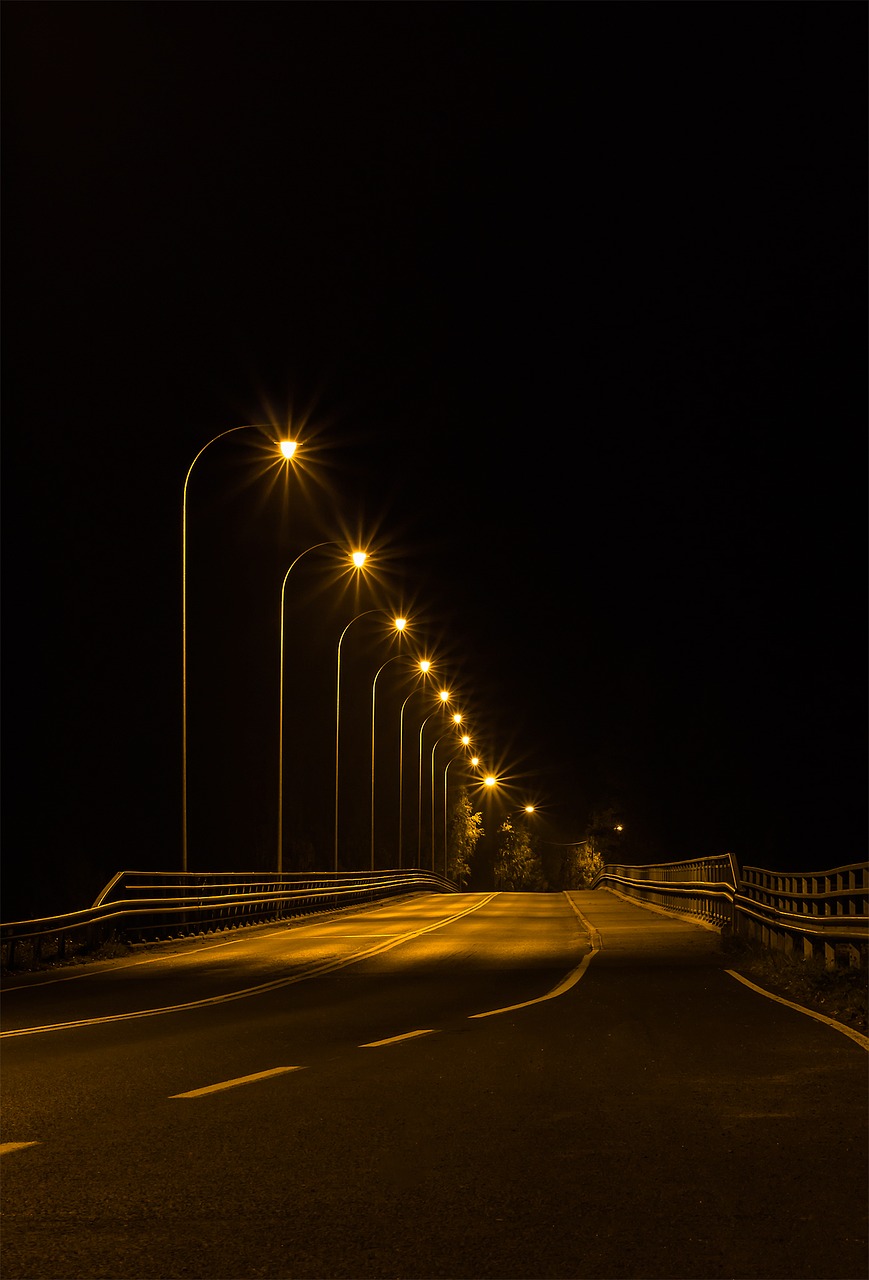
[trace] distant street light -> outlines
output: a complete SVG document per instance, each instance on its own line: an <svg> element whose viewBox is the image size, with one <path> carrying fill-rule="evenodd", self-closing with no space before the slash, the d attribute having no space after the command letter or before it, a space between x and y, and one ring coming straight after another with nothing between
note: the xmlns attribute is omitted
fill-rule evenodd
<svg viewBox="0 0 869 1280"><path fill-rule="evenodd" d="M431 816L431 853L432 871L435 871L435 849L436 845L435 818L436 797L435 792L435 758L437 746L449 734L443 734L433 745L431 756L431 785L430 794ZM468 734L464 734L461 739L462 744L466 747L470 744L470 738ZM461 713L456 713L453 718L456 725L461 724L462 718Z"/></svg>
<svg viewBox="0 0 869 1280"><path fill-rule="evenodd" d="M187 560L188 526L187 501L189 480L194 466L207 448L218 440L236 432L246 430L266 430L258 424L247 424L227 429L211 439L198 451L189 467L184 481L182 501L182 860L182 872L188 871L188 709L187 686ZM279 447L280 453L287 462L296 454L297 442L285 440L273 442Z"/></svg>
<svg viewBox="0 0 869 1280"><path fill-rule="evenodd" d="M341 545L335 542L321 542L308 548L297 556L286 571L282 582L280 602L280 658L278 778L277 856L277 870L280 874L283 869L283 800L284 778L283 753L284 662L284 638L285 590L290 573L302 558L315 550L328 546ZM362 569L367 557L365 552L357 551L349 554L349 560L357 570ZM292 450L287 456L291 456L295 448L295 442L284 442L282 449L286 446Z"/></svg>
<svg viewBox="0 0 869 1280"><path fill-rule="evenodd" d="M461 758L461 752L448 761L444 770L444 784L443 788L444 812L444 877L447 878L448 856L448 776L451 765L457 759ZM468 734L464 734L461 739L462 745L467 749L471 740ZM470 763L477 763L479 758L473 757ZM433 846L434 844L434 830L433 832Z"/></svg>
<svg viewBox="0 0 869 1280"><path fill-rule="evenodd" d="M340 714L340 681L341 649L344 638L351 626L362 618L373 613L385 613L383 609L373 608L364 611L349 621L344 628L339 638L337 650L336 689L336 704L335 763L334 831L334 871L338 871L339 828L338 824L339 806L339 746ZM393 630L400 635L406 624L406 618L395 616L391 618Z"/></svg>
<svg viewBox="0 0 869 1280"><path fill-rule="evenodd" d="M372 684L371 729L371 809L370 816L371 870L375 868L375 738L376 688L378 677L387 665L407 655L400 654L386 660L375 674ZM426 659L417 660L416 668L424 676L431 666L430 661ZM399 771L401 766L399 761Z"/></svg>
<svg viewBox="0 0 869 1280"><path fill-rule="evenodd" d="M448 735L444 734L434 742L431 755L431 773L430 798L432 822L431 843L431 850L432 870L434 870L434 762L437 745ZM420 749L419 807L418 856L418 865L421 866L422 848L422 728L424 728L425 721L420 732ZM452 714L452 719L455 726L461 724L463 718L461 713L457 712Z"/></svg>
<svg viewBox="0 0 869 1280"><path fill-rule="evenodd" d="M429 674L432 665L430 660L424 659L420 661L420 668L423 678L423 683L411 691L403 701L400 712L399 749L399 795L398 818L398 866L400 870L403 866L403 760L404 756L403 743L404 716L406 707L411 698L424 686L425 677Z"/></svg>
<svg viewBox="0 0 869 1280"><path fill-rule="evenodd" d="M421 866L422 832L422 810L423 768L423 740L425 727L429 720L436 714L437 710L443 709L450 700L451 694L446 690L440 690L438 695L441 704L422 721L419 732L419 758L418 781L418 851L417 866Z"/></svg>

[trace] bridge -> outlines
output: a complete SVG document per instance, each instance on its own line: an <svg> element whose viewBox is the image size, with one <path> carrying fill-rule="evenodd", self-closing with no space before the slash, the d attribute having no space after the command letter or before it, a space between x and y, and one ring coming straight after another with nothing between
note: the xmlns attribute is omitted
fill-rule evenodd
<svg viewBox="0 0 869 1280"><path fill-rule="evenodd" d="M765 993L732 970L714 914L728 909L718 879L674 863L667 876L610 867L595 889L558 894L456 893L449 883L396 886L387 896L357 882L324 904L322 886L297 886L320 910L282 892L280 911L248 925L203 901L221 895L185 888L170 930L167 904L142 882L134 925L162 928L112 959L6 971L2 997L4 1228L0 1260L5 1278L333 1277L627 1278L788 1277L853 1280L867 1272L867 1038ZM830 904L836 963L860 946L860 874L830 881L791 885L789 902L746 899L769 945L804 948ZM114 911L133 913L133 873L118 880ZM192 932L189 920L210 914L206 930ZM260 885L246 895L258 904L268 892Z"/></svg>

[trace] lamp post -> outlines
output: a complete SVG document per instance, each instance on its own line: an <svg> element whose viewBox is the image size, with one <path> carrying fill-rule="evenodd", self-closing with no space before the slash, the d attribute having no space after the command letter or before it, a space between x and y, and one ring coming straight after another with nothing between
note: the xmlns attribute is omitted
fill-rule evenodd
<svg viewBox="0 0 869 1280"><path fill-rule="evenodd" d="M239 431L265 429L257 424L246 424L222 431L206 443L196 454L187 471L183 487L182 504L182 869L182 873L188 870L188 777L187 758L188 736L187 671L187 559L188 525L187 500L190 477L196 463L208 447L224 437ZM297 441L275 441L283 458L289 462L296 453Z"/></svg>
<svg viewBox="0 0 869 1280"><path fill-rule="evenodd" d="M313 545L302 552L295 558L285 573L282 584L280 602L280 653L278 781L277 851L276 870L281 874L283 867L283 716L284 694L284 634L285 590L290 573L303 557L322 547L340 545L334 542L322 542ZM357 551L350 553L350 560L355 569L361 570L365 563L367 556L365 552Z"/></svg>
<svg viewBox="0 0 869 1280"><path fill-rule="evenodd" d="M418 856L417 865L420 866L421 854L422 794L422 759L424 727L436 712L432 711L422 722L419 732L419 758L418 781ZM448 703L451 696L449 691L441 689L438 695L442 707Z"/></svg>
<svg viewBox="0 0 869 1280"><path fill-rule="evenodd" d="M448 776L450 767L455 760L461 757L459 753L448 761L444 770L444 783L443 787L444 805L444 877L447 878L448 852ZM466 733L461 739L462 744L466 749L470 744L470 737ZM434 828L433 830L432 841L434 850Z"/></svg>
<svg viewBox="0 0 869 1280"><path fill-rule="evenodd" d="M403 866L403 737L404 715L407 704L421 686L417 686L417 688L413 689L403 701L400 712L399 751L399 782L398 835L398 866L400 870ZM424 679L430 670L432 663L428 660L422 660L419 665Z"/></svg>
<svg viewBox="0 0 869 1280"><path fill-rule="evenodd" d="M436 713L432 712L423 722L420 728L419 746L420 748L419 763L418 825L418 860L417 865L421 867L422 839L422 799L423 781L422 758L424 729L427 722ZM441 691L440 696L442 703L447 704L451 695L446 691ZM455 724L460 724L462 719L461 713L455 712L452 717ZM432 755L432 781L433 779L434 749ZM439 738L435 743L435 748L441 739Z"/></svg>
<svg viewBox="0 0 869 1280"><path fill-rule="evenodd" d="M449 734L444 734L433 743L431 755L431 783L430 794L431 816L431 853L432 873L435 869L435 847L436 843L435 832L435 758L437 746ZM457 726L461 724L462 718L461 713L456 713L453 717L454 722ZM470 742L470 736L466 734L460 739L466 747Z"/></svg>
<svg viewBox="0 0 869 1280"><path fill-rule="evenodd" d="M384 668L404 655L398 654L383 663L375 674L372 684L371 731L371 803L370 826L371 856L371 871L375 870L375 723L376 705L375 701L377 680ZM420 659L416 665L419 671L424 677L432 665L428 659ZM399 759L399 773L401 773L401 759ZM399 813L399 825L402 819ZM399 749L401 755L401 745Z"/></svg>
<svg viewBox="0 0 869 1280"><path fill-rule="evenodd" d="M336 688L335 777L334 816L334 871L338 871L338 838L339 790L339 747L340 725L340 679L341 649L344 638L351 626L362 618L373 613L384 613L381 609L373 608L364 611L352 619L346 625L340 635L337 648ZM394 630L400 635L406 624L406 618L394 616L392 620Z"/></svg>

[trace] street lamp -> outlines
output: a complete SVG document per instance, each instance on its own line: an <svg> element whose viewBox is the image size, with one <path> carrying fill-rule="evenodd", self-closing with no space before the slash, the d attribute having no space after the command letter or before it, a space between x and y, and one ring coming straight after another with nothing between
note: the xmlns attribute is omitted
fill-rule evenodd
<svg viewBox="0 0 869 1280"><path fill-rule="evenodd" d="M448 854L448 778L449 770L453 762L460 757L461 752L448 761L444 770L444 786L443 790L444 798L444 877L447 878ZM461 737L462 744L466 749L470 744L470 736L466 734ZM478 763L478 757L472 757L472 763ZM434 829L433 831L433 848L434 846Z"/></svg>
<svg viewBox="0 0 869 1280"><path fill-rule="evenodd" d="M421 865L422 815L422 760L424 727L435 714L437 710L442 709L449 702L451 695L449 691L441 689L439 693L440 705L423 720L419 732L419 757L418 780L418 853L417 866Z"/></svg>
<svg viewBox="0 0 869 1280"><path fill-rule="evenodd" d="M445 734L436 740L432 748L431 759L431 782L430 795L431 817L431 852L432 869L434 873L435 865L435 759L437 746L449 734ZM457 727L462 722L462 716L459 712L452 717ZM470 742L470 736L465 734L461 740L466 747Z"/></svg>
<svg viewBox="0 0 869 1280"><path fill-rule="evenodd" d="M338 871L338 823L339 801L339 741L340 719L340 679L341 649L344 638L350 627L362 618L373 613L385 613L383 609L373 608L364 611L352 619L346 625L340 635L337 648L336 691L336 723L335 746L335 787L334 810L334 871ZM406 625L406 619L399 616L392 616L392 622L393 630L400 636Z"/></svg>
<svg viewBox="0 0 869 1280"><path fill-rule="evenodd" d="M187 667L187 558L188 526L187 503L189 481L193 468L206 449L212 444L230 434L245 430L264 430L259 424L246 424L222 431L206 443L196 454L187 471L183 487L182 504L182 869L182 873L188 870L188 778L187 755L188 733ZM275 441L284 460L289 462L296 453L297 441Z"/></svg>
<svg viewBox="0 0 869 1280"><path fill-rule="evenodd" d="M280 604L280 669L279 692L279 738L278 761L278 807L277 830L277 872L282 873L283 855L283 717L284 695L284 634L285 590L290 573L302 558L313 551L326 546L336 546L341 544L333 542L321 542L308 548L297 556L286 571L282 582ZM357 551L350 553L349 559L355 569L360 570L364 566L367 556L365 552ZM294 451L295 442L283 442L282 451L287 447ZM293 456L291 452L285 456Z"/></svg>
<svg viewBox="0 0 869 1280"><path fill-rule="evenodd" d="M371 855L371 871L375 866L375 700L377 679L386 666L404 656L399 654L385 661L375 674L372 684L371 733L371 804L370 827ZM424 677L430 668L431 664L429 659L422 659L417 661L417 669ZM401 775L401 759L399 759L399 772ZM401 820L399 813L399 825Z"/></svg>
<svg viewBox="0 0 869 1280"><path fill-rule="evenodd" d="M420 729L419 791L418 816L418 861L417 865L421 867L422 840L422 759L423 733L425 725L431 716L425 719ZM432 752L431 775L431 800L433 809L434 771L434 752L438 744L445 735L435 741ZM456 712L451 716L456 727L462 722L462 713ZM434 869L434 833L432 829L432 869ZM440 696L444 704L449 700L449 694L441 692Z"/></svg>
<svg viewBox="0 0 869 1280"><path fill-rule="evenodd" d="M399 753L399 798L398 821L398 866L401 870L403 863L403 732L405 708L412 697L424 684L412 690L403 701L400 712ZM420 669L424 681L431 668L431 661L423 658L420 662Z"/></svg>

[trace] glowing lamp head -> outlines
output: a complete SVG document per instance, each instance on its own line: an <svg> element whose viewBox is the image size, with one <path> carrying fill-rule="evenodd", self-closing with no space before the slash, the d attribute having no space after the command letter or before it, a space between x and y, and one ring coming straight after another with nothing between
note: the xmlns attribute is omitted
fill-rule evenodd
<svg viewBox="0 0 869 1280"><path fill-rule="evenodd" d="M480 759L477 755L471 758L470 762L472 766L477 767L480 765Z"/></svg>
<svg viewBox="0 0 869 1280"><path fill-rule="evenodd" d="M419 667L420 671L424 674L428 673L431 667L431 661L427 659L424 659L419 661Z"/></svg>
<svg viewBox="0 0 869 1280"><path fill-rule="evenodd" d="M524 811L529 814L535 812L535 806L532 804L526 804L524 807Z"/></svg>
<svg viewBox="0 0 869 1280"><path fill-rule="evenodd" d="M438 695L441 700L444 704L449 701L451 696L449 692L445 690L440 690Z"/></svg>
<svg viewBox="0 0 869 1280"><path fill-rule="evenodd" d="M279 442L280 451L285 459L291 459L295 454L297 447L297 442L289 440L284 440Z"/></svg>
<svg viewBox="0 0 869 1280"><path fill-rule="evenodd" d="M367 553L360 551L356 551L352 553L352 562L356 568L361 569L365 564L367 557Z"/></svg>
<svg viewBox="0 0 869 1280"><path fill-rule="evenodd" d="M463 718L462 713L457 712L453 714L452 718L455 724L461 724Z"/></svg>
<svg viewBox="0 0 869 1280"><path fill-rule="evenodd" d="M400 632L404 630L407 624L407 620L403 617L395 617L393 621L395 629Z"/></svg>
<svg viewBox="0 0 869 1280"><path fill-rule="evenodd" d="M467 747L470 743L471 740L469 735L463 734L461 738L462 745Z"/></svg>
<svg viewBox="0 0 869 1280"><path fill-rule="evenodd" d="M495 786L497 779L492 775L487 775L484 780L486 786L490 788Z"/></svg>

